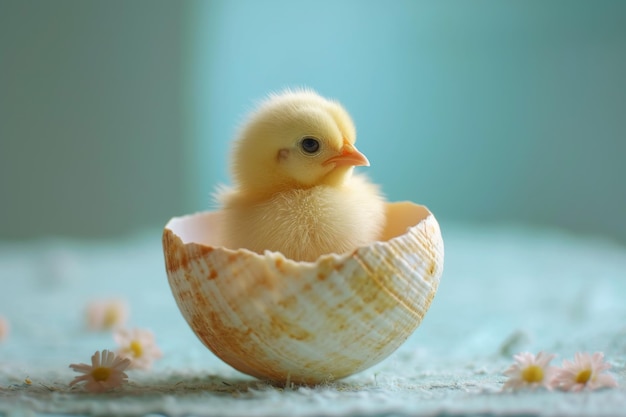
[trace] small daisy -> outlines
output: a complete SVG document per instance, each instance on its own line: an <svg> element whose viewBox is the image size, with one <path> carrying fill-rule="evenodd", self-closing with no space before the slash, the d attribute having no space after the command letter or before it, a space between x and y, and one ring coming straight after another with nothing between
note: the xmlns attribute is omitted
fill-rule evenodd
<svg viewBox="0 0 626 417"><path fill-rule="evenodd" d="M75 378L69 385L72 386L78 383L85 382L85 389L88 391L98 393L104 392L120 386L127 381L128 376L123 371L130 365L130 360L120 357L116 357L114 353L103 349L102 354L98 351L91 357L92 365L82 364L72 364L68 366L76 372L85 374Z"/></svg>
<svg viewBox="0 0 626 417"><path fill-rule="evenodd" d="M148 330L137 329L129 330L122 329L115 332L113 336L115 341L120 347L117 352L118 355L131 359L131 368L145 370L150 369L154 361L162 356L162 353L156 344L154 334Z"/></svg>
<svg viewBox="0 0 626 417"><path fill-rule="evenodd" d="M593 390L604 387L617 387L617 382L609 373L602 373L612 366L605 362L603 353L597 352L592 355L588 353L583 353L577 352L573 362L564 359L562 369L559 369L554 380L554 386L566 391L580 391L584 389Z"/></svg>
<svg viewBox="0 0 626 417"><path fill-rule="evenodd" d="M10 329L9 323L7 319L6 319L2 316L0 316L0 342L4 341L8 336Z"/></svg>
<svg viewBox="0 0 626 417"><path fill-rule="evenodd" d="M87 307L87 324L90 329L95 331L108 330L120 327L124 325L128 317L128 309L127 305L124 301L117 299L112 299L110 300L100 300L92 301Z"/></svg>
<svg viewBox="0 0 626 417"><path fill-rule="evenodd" d="M503 372L510 378L505 383L502 389L509 389L514 390L522 388L536 388L542 386L551 390L551 381L555 373L556 368L548 365L555 355L543 352L539 352L536 356L528 352L524 352L513 356L516 362Z"/></svg>

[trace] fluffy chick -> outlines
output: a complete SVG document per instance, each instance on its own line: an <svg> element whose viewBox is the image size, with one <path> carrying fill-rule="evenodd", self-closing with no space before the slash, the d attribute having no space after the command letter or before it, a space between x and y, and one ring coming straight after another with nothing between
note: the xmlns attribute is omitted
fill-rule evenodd
<svg viewBox="0 0 626 417"><path fill-rule="evenodd" d="M367 158L355 148L356 132L352 119L344 108L336 101L328 100L309 90L288 91L271 95L247 119L234 143L231 164L234 188L223 191L217 196L223 207L222 240L224 246L231 248L245 248L262 254L266 250L280 252L287 257L299 261L313 261L323 254L346 252L379 239L385 222L384 201L377 186L372 184L362 175L353 175L354 166L370 166Z"/></svg>

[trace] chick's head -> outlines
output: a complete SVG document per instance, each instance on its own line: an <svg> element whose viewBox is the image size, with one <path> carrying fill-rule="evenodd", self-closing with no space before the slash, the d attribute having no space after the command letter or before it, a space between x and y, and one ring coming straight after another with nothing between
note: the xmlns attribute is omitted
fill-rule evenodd
<svg viewBox="0 0 626 417"><path fill-rule="evenodd" d="M235 142L232 163L233 178L239 187L254 193L271 193L293 188L308 188L319 185L337 186L345 182L350 176L354 166L369 165L367 158L355 148L356 132L352 119L344 108L337 102L323 98L311 90L289 91L280 94L272 95L265 101L249 117Z"/></svg>

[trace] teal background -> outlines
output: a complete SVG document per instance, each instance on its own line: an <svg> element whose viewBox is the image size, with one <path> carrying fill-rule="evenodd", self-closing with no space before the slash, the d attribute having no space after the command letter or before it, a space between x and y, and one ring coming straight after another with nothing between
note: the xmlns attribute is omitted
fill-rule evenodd
<svg viewBox="0 0 626 417"><path fill-rule="evenodd" d="M109 1L105 2L0 0L0 238L23 238L52 235L101 237L122 235L146 228L160 228L171 216L211 207L210 194L218 182L228 182L227 151L237 125L256 101L272 90L306 85L341 101L351 113L358 128L358 145L373 165L363 171L381 186L390 200L412 200L428 205L445 227L456 223L515 224L562 229L580 234L603 235L626 243L626 161L626 1L319 1L315 2L257 1Z"/></svg>

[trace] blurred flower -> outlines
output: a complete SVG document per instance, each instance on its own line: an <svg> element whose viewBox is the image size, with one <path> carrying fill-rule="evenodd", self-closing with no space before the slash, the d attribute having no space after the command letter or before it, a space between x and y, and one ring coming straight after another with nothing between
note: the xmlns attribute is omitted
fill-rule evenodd
<svg viewBox="0 0 626 417"><path fill-rule="evenodd" d="M87 324L89 329L97 331L104 330L108 330L123 326L128 318L128 309L127 305L123 300L115 299L109 300L100 300L92 301L87 307Z"/></svg>
<svg viewBox="0 0 626 417"><path fill-rule="evenodd" d="M9 323L7 319L2 316L0 316L0 342L4 341L8 336L10 329Z"/></svg>
<svg viewBox="0 0 626 417"><path fill-rule="evenodd" d="M555 355L543 352L539 352L536 356L527 352L514 355L515 362L503 373L510 378L504 384L503 389L510 389L514 390L522 388L536 388L542 386L551 390L551 382L557 368L548 365Z"/></svg>
<svg viewBox="0 0 626 417"><path fill-rule="evenodd" d="M603 353L597 352L592 355L588 353L583 353L577 352L573 362L564 359L562 369L559 369L552 385L566 391L580 391L584 389L593 390L604 387L617 387L617 382L609 373L602 373L612 366L605 362Z"/></svg>
<svg viewBox="0 0 626 417"><path fill-rule="evenodd" d="M85 382L85 388L87 391L99 393L107 391L120 386L127 381L128 376L123 371L130 365L130 360L120 357L116 357L114 353L104 349L101 354L98 350L91 358L92 365L82 364L72 364L68 366L76 372L85 374L75 378L69 385L72 386L78 383Z"/></svg>
<svg viewBox="0 0 626 417"><path fill-rule="evenodd" d="M153 334L150 330L136 329L131 330L121 329L115 332L113 336L115 341L120 347L116 354L130 359L131 363L130 367L136 369L150 369L154 361L162 356L162 353L156 344L155 338Z"/></svg>

